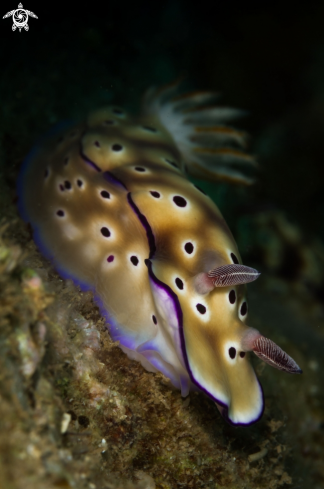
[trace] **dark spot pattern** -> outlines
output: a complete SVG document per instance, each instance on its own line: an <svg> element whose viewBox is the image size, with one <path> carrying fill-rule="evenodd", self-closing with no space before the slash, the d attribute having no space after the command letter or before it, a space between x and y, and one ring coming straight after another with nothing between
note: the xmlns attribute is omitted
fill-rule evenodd
<svg viewBox="0 0 324 489"><path fill-rule="evenodd" d="M234 264L239 264L239 260L238 259L234 253L231 253L230 255Z"/></svg>
<svg viewBox="0 0 324 489"><path fill-rule="evenodd" d="M83 184L82 180L78 179L77 182L78 187L82 187L83 185Z"/></svg>
<svg viewBox="0 0 324 489"><path fill-rule="evenodd" d="M152 319L154 324L156 325L157 324L157 320L155 315L152 315Z"/></svg>
<svg viewBox="0 0 324 489"><path fill-rule="evenodd" d="M203 315L204 314L206 313L206 307L202 304L198 303L196 306L197 309L199 313Z"/></svg>
<svg viewBox="0 0 324 489"><path fill-rule="evenodd" d="M234 359L236 356L236 349L234 347L230 347L229 350L229 355L231 359Z"/></svg>
<svg viewBox="0 0 324 489"><path fill-rule="evenodd" d="M69 190L71 189L71 184L67 179L64 183L65 188Z"/></svg>
<svg viewBox="0 0 324 489"><path fill-rule="evenodd" d="M116 144L113 145L112 148L113 151L117 152L121 151L123 147L122 146L122 145L116 143Z"/></svg>
<svg viewBox="0 0 324 489"><path fill-rule="evenodd" d="M110 263L114 261L114 255L109 255L107 259L107 263L108 262Z"/></svg>
<svg viewBox="0 0 324 489"><path fill-rule="evenodd" d="M106 227L102 227L101 230L101 234L105 237L110 237L111 234L108 228Z"/></svg>
<svg viewBox="0 0 324 489"><path fill-rule="evenodd" d="M175 204L179 207L185 207L187 205L187 201L182 197L180 196L177 196L173 197L173 200Z"/></svg>
<svg viewBox="0 0 324 489"><path fill-rule="evenodd" d="M244 301L241 306L240 312L242 316L245 316L247 313L247 305L246 301Z"/></svg>
<svg viewBox="0 0 324 489"><path fill-rule="evenodd" d="M114 107L113 112L114 114L119 115L123 115L123 111L121 109L115 108Z"/></svg>
<svg viewBox="0 0 324 489"><path fill-rule="evenodd" d="M183 288L183 282L178 276L175 281L176 284L179 289L182 290Z"/></svg>
<svg viewBox="0 0 324 489"><path fill-rule="evenodd" d="M245 357L246 353L243 351L240 352L240 357L243 358Z"/></svg>
<svg viewBox="0 0 324 489"><path fill-rule="evenodd" d="M49 170L47 168L44 173L45 180L47 178L49 174Z"/></svg>
<svg viewBox="0 0 324 489"><path fill-rule="evenodd" d="M144 172L147 170L145 168L141 167L135 167L135 170L138 172Z"/></svg>
<svg viewBox="0 0 324 489"><path fill-rule="evenodd" d="M63 217L65 214L63 210L59 210L58 209L57 214L59 217Z"/></svg>
<svg viewBox="0 0 324 489"><path fill-rule="evenodd" d="M229 294L229 300L231 304L234 304L236 300L236 295L235 290L231 290Z"/></svg>
<svg viewBox="0 0 324 489"><path fill-rule="evenodd" d="M139 262L139 260L136 256L132 255L134 256L131 256L130 260L134 266L137 266Z"/></svg>
<svg viewBox="0 0 324 489"><path fill-rule="evenodd" d="M61 191L64 191L65 189L62 183L61 185L60 183L59 187Z"/></svg>
<svg viewBox="0 0 324 489"><path fill-rule="evenodd" d="M155 198L160 198L160 193L156 191L150 191L151 195Z"/></svg>
<svg viewBox="0 0 324 489"><path fill-rule="evenodd" d="M97 141L95 141L94 144L96 147L100 147L100 143Z"/></svg>
<svg viewBox="0 0 324 489"><path fill-rule="evenodd" d="M192 243L191 242L187 242L184 247L186 252L189 254L193 254L192 253L194 249L194 247Z"/></svg>
<svg viewBox="0 0 324 489"><path fill-rule="evenodd" d="M110 199L110 195L108 191L104 190L103 189L100 193L102 197L106 199Z"/></svg>

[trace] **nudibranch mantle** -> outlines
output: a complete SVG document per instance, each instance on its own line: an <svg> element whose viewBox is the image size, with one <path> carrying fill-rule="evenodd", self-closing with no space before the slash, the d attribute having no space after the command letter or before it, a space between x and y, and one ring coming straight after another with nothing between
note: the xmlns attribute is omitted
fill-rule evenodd
<svg viewBox="0 0 324 489"><path fill-rule="evenodd" d="M175 85L159 91L152 90L147 93L142 116L134 119L121 109L112 107L97 110L89 116L87 121L49 137L24 163L18 182L19 207L22 217L33 226L35 240L40 249L53 263L62 276L71 278L85 289L93 290L108 324L111 335L130 358L140 361L148 371L162 371L185 397L191 388L198 388L208 394L217 404L224 417L234 425L249 425L262 416L264 402L262 390L248 358L250 350L272 365L292 373L299 373L300 369L291 358L276 345L246 324L247 313L246 284L259 276L256 270L243 266L236 244L220 212L212 200L186 178L185 171L199 178L221 179L243 184L252 183L244 174L244 168L256 164L243 150L245 135L223 124L238 114L232 109L205 106L215 98L214 94L197 92L181 96L174 96Z"/></svg>

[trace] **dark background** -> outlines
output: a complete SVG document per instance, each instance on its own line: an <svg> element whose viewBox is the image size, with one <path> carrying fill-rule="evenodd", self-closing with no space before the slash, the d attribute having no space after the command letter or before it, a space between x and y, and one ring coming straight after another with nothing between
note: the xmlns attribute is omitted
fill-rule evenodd
<svg viewBox="0 0 324 489"><path fill-rule="evenodd" d="M27 151L35 139L51 125L62 119L82 117L90 108L113 101L133 109L137 106L141 95L148 86L164 83L185 74L188 88L217 90L223 93L223 104L246 109L250 115L235 124L251 133L251 149L260 162L259 185L243 195L246 208L281 208L308 233L324 238L323 162L324 154L324 3L311 1L300 3L261 2L257 4L235 1L198 2L175 0L163 2L106 2L70 3L32 2L24 2L24 8L32 10L39 19L29 18L29 32L11 32L12 19L0 19L1 63L0 87L2 116L0 122L10 141L3 141L2 146L23 141L22 149ZM1 15L17 7L15 0L1 3ZM242 212L242 198L235 192L231 196L226 192L227 200L234 199Z"/></svg>

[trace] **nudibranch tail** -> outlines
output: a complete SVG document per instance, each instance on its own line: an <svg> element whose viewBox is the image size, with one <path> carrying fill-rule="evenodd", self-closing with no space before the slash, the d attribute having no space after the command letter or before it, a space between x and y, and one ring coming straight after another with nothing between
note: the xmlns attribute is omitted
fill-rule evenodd
<svg viewBox="0 0 324 489"><path fill-rule="evenodd" d="M152 89L148 91L144 99L144 109L146 114L157 116L162 124L170 133L184 160L187 170L193 177L212 180L222 180L238 184L251 185L255 180L247 175L246 170L257 165L255 159L242 151L246 145L246 134L227 126L227 123L245 114L243 110L216 106L212 104L219 98L219 94L208 92L193 92L182 95L177 95L180 83L176 82L161 89Z"/></svg>

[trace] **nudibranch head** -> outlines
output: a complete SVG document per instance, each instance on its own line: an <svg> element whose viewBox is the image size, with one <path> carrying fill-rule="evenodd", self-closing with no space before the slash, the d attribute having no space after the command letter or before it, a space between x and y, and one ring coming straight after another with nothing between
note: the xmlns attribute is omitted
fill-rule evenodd
<svg viewBox="0 0 324 489"><path fill-rule="evenodd" d="M246 291L244 286L227 287L217 288L208 294L207 298L205 294L196 305L197 311L202 317L203 324L195 324L192 320L186 331L186 349L190 371L195 383L218 403L217 404L223 407L222 412L231 423L238 425L251 423L259 419L263 411L263 396L261 388L242 343L242 339L249 329L246 325L247 311Z"/></svg>

